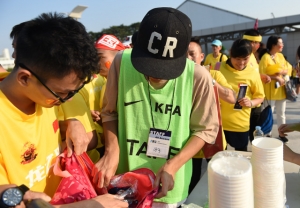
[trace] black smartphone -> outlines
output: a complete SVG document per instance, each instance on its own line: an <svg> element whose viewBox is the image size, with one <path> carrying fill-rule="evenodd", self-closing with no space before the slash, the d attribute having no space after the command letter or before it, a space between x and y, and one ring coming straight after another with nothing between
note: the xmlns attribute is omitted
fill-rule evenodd
<svg viewBox="0 0 300 208"><path fill-rule="evenodd" d="M240 99L245 97L246 95L247 88L247 84L240 84L239 86L239 90L237 98L237 100L234 106L234 110L241 110L242 108L243 107L239 104L238 100L240 100Z"/></svg>

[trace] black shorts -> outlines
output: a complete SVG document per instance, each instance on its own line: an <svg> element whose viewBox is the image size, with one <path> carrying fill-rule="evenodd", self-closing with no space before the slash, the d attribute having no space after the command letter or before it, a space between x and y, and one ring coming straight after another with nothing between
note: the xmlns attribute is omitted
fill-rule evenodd
<svg viewBox="0 0 300 208"><path fill-rule="evenodd" d="M249 131L243 132L236 132L228 131L224 130L224 132L226 139L227 143L234 148L235 148L239 149L244 148L248 146L248 141Z"/></svg>

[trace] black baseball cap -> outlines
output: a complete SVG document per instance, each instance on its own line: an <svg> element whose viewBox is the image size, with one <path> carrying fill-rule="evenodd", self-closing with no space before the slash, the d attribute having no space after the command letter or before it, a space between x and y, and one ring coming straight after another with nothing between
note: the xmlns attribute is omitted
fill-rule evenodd
<svg viewBox="0 0 300 208"><path fill-rule="evenodd" d="M192 25L190 19L183 13L173 8L162 7L164 8L155 8L149 11L142 20L138 33L137 39L131 54L131 61L136 70L145 75L148 76L159 79L174 79L181 75L185 68L186 62L186 53L190 42L192 30Z"/></svg>

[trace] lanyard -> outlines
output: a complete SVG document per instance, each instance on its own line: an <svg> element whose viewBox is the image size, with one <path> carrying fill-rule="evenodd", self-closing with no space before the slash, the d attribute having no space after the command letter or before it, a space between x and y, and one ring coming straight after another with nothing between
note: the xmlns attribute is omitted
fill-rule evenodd
<svg viewBox="0 0 300 208"><path fill-rule="evenodd" d="M154 119L152 111L152 107L151 98L150 87L149 78L148 81L148 93L150 105L150 110L152 122L153 128L155 128ZM174 103L174 98L176 83L176 78L174 82L174 87L172 97L172 107ZM172 112L170 112L170 116L167 128L166 132L167 130L168 132L169 126L170 128L171 118Z"/></svg>

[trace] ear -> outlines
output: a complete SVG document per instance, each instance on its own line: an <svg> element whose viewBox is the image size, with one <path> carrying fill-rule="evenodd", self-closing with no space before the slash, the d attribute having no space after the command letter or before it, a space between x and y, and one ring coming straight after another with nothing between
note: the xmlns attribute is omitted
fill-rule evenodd
<svg viewBox="0 0 300 208"><path fill-rule="evenodd" d="M205 53L200 53L201 59L201 63L203 61L205 57Z"/></svg>
<svg viewBox="0 0 300 208"><path fill-rule="evenodd" d="M32 75L29 71L23 69L19 69L16 73L17 73L16 78L17 78L17 82L21 85L19 86L26 87L29 85L29 78L33 76Z"/></svg>

